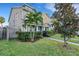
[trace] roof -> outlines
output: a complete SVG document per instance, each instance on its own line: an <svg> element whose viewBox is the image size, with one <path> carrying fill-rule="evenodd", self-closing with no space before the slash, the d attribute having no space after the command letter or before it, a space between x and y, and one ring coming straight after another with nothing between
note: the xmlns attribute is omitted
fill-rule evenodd
<svg viewBox="0 0 79 59"><path fill-rule="evenodd" d="M36 9L27 4L24 4L24 6L26 6L34 10Z"/></svg>
<svg viewBox="0 0 79 59"><path fill-rule="evenodd" d="M8 21L9 21L11 16L12 10L14 8L11 8L11 9Z"/></svg>
<svg viewBox="0 0 79 59"><path fill-rule="evenodd" d="M11 16L13 8L14 9L16 9L24 7L25 6L21 6L19 7L12 7L10 13L8 21L9 21ZM36 10L32 7L26 4L24 5L30 8L35 11Z"/></svg>

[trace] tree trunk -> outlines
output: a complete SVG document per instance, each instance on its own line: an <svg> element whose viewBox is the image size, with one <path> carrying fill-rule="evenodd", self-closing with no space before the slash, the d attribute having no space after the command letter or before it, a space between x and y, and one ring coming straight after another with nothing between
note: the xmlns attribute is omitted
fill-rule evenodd
<svg viewBox="0 0 79 59"><path fill-rule="evenodd" d="M66 36L64 33L64 47L67 47L67 43Z"/></svg>
<svg viewBox="0 0 79 59"><path fill-rule="evenodd" d="M37 29L37 25L35 25L35 38L36 40L36 35Z"/></svg>
<svg viewBox="0 0 79 59"><path fill-rule="evenodd" d="M42 29L41 34L43 39L43 26L42 24Z"/></svg>
<svg viewBox="0 0 79 59"><path fill-rule="evenodd" d="M32 38L34 42L35 34L35 28L33 28L33 38Z"/></svg>
<svg viewBox="0 0 79 59"><path fill-rule="evenodd" d="M30 37L31 41L34 41L32 31L31 24L30 26Z"/></svg>
<svg viewBox="0 0 79 59"><path fill-rule="evenodd" d="M30 40L31 38L31 26L30 28Z"/></svg>

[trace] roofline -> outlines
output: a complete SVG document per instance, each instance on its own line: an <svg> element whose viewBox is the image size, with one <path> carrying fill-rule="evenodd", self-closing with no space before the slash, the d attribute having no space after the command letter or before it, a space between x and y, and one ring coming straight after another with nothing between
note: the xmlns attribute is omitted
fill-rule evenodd
<svg viewBox="0 0 79 59"><path fill-rule="evenodd" d="M11 9L8 21L9 22L12 12L13 8L11 8Z"/></svg>
<svg viewBox="0 0 79 59"><path fill-rule="evenodd" d="M12 12L13 9L22 8L22 6L20 7L12 7L10 13L8 21L9 22ZM24 5L32 9L32 11L33 9L35 13L36 10L35 9L28 5Z"/></svg>
<svg viewBox="0 0 79 59"><path fill-rule="evenodd" d="M46 15L49 19L50 18L47 13L42 13L42 15Z"/></svg>
<svg viewBox="0 0 79 59"><path fill-rule="evenodd" d="M25 4L25 6L26 6L32 9L32 10L36 11L35 8L34 8L29 5ZM18 8L22 8L24 6L19 6L21 7L11 7L15 9Z"/></svg>
<svg viewBox="0 0 79 59"><path fill-rule="evenodd" d="M36 11L36 9L27 4L24 5L30 8L35 11Z"/></svg>

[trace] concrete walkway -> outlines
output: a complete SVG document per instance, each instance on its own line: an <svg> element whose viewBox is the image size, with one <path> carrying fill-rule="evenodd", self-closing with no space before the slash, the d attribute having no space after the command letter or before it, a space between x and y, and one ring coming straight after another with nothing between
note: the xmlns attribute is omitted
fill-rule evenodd
<svg viewBox="0 0 79 59"><path fill-rule="evenodd" d="M52 38L47 38L45 39L54 40L60 42L65 42L62 40L60 40ZM66 42L69 44L71 44L79 46L79 44L71 42Z"/></svg>

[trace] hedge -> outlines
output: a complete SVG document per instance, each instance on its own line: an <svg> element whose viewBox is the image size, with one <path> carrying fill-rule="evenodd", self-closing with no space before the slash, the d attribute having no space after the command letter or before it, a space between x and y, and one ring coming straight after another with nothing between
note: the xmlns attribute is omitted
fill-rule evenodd
<svg viewBox="0 0 79 59"><path fill-rule="evenodd" d="M30 32L16 32L17 34L17 39L21 40L22 41L31 41L30 34ZM41 32L35 32L34 35L34 39L37 39L42 37L42 36ZM31 32L31 35L33 35L33 32Z"/></svg>

